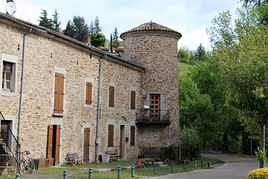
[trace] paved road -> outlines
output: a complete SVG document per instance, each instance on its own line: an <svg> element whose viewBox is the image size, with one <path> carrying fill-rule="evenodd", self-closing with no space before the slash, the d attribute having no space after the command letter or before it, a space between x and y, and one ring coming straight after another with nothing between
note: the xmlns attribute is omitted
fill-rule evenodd
<svg viewBox="0 0 268 179"><path fill-rule="evenodd" d="M215 168L211 169L202 170L198 170L184 173L168 175L167 176L155 177L149 178L152 179L245 179L246 174L251 170L255 168L258 168L258 163L254 158L239 157L227 155L220 155L214 156L216 155L210 155L210 157L218 158L226 162L224 164L220 166L215 166Z"/></svg>

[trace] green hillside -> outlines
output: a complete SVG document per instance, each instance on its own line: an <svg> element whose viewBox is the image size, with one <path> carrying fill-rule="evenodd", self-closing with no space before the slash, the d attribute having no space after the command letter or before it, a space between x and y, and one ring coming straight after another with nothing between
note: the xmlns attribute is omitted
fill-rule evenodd
<svg viewBox="0 0 268 179"><path fill-rule="evenodd" d="M185 74L189 73L191 69L192 65L181 62L178 62L178 65L179 75L182 76Z"/></svg>

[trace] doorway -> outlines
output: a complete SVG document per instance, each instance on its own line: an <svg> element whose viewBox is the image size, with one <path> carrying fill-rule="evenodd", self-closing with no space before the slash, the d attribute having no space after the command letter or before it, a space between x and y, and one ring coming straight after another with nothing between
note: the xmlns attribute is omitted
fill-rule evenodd
<svg viewBox="0 0 268 179"><path fill-rule="evenodd" d="M84 140L83 155L83 162L88 163L89 163L90 159L90 132L91 134L90 128L84 128Z"/></svg>
<svg viewBox="0 0 268 179"><path fill-rule="evenodd" d="M120 154L120 158L123 159L124 158L125 144L125 139L124 141L125 137L125 126L124 125L120 125L120 142L119 146Z"/></svg>
<svg viewBox="0 0 268 179"><path fill-rule="evenodd" d="M1 135L0 135L3 141L3 143L7 144L8 148L11 149L12 135L10 131L12 130L12 121L2 120L1 123Z"/></svg>
<svg viewBox="0 0 268 179"><path fill-rule="evenodd" d="M61 126L59 125L49 125L48 128L47 151L47 157L53 165L54 166L59 164L60 160L60 140Z"/></svg>

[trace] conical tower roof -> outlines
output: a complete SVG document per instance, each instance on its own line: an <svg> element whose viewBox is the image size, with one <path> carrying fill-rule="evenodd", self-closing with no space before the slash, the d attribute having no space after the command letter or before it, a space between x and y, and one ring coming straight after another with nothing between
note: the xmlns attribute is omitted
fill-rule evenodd
<svg viewBox="0 0 268 179"><path fill-rule="evenodd" d="M135 34L143 33L145 32L150 33L154 32L159 33L167 33L167 34L175 36L178 39L180 39L182 35L178 32L172 29L167 27L151 21L151 22L146 23L142 24L139 26L127 31L123 33L122 32L121 36L120 36L123 40L126 35Z"/></svg>

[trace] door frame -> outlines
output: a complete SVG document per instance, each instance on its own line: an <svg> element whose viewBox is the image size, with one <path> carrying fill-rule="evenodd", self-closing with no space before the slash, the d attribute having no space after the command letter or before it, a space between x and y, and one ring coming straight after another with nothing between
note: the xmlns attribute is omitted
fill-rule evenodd
<svg viewBox="0 0 268 179"><path fill-rule="evenodd" d="M51 155L51 159L53 156L53 151L55 154L54 160L53 162L53 166L57 166L57 165L62 163L62 156L61 158L62 150L62 125L60 124L51 124L47 126L47 143L46 154L46 158L49 159L48 156L49 148L48 150L49 140L49 129L51 125L52 127L52 138ZM59 137L59 141L58 145L59 149L57 151L57 136ZM54 146L55 150L54 152L53 149L53 145L54 141L56 146ZM58 160L56 163L56 156L58 152ZM56 131L55 129L56 127ZM58 130L59 128L59 132ZM54 132L55 130L55 134Z"/></svg>
<svg viewBox="0 0 268 179"><path fill-rule="evenodd" d="M121 159L123 159L125 156L125 125L120 125L120 129L119 144L119 154Z"/></svg>

